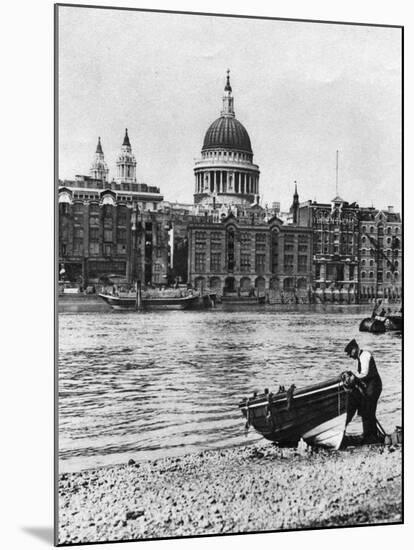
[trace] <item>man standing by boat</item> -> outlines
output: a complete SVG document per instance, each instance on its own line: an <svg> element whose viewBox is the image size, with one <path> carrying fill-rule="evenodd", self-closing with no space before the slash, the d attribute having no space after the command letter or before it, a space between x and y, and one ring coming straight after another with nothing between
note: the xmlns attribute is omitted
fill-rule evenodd
<svg viewBox="0 0 414 550"><path fill-rule="evenodd" d="M378 400L382 391L382 382L378 372L374 358L371 352L360 349L358 344L354 338L347 345L344 350L352 359L357 360L358 364L357 372L355 375L359 380L359 385L362 390L363 398L359 411L362 417L363 425L363 436L365 442L378 442L377 429L376 409Z"/></svg>

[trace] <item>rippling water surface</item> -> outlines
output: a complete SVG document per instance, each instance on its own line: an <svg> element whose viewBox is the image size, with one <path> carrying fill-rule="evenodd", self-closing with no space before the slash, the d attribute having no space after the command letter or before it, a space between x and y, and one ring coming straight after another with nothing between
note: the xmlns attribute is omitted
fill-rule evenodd
<svg viewBox="0 0 414 550"><path fill-rule="evenodd" d="M401 337L391 333L376 335L358 332L359 322L368 312L354 307L321 310L303 309L280 311L266 306L239 310L175 311L143 313L103 313L59 315L59 451L61 472L122 462L131 457L138 460L180 454L196 450L237 445L261 438L251 430L246 439L243 420L237 406L240 399L265 386L274 392L280 383L288 387L292 382L298 387L336 376L343 370L356 369L356 363L344 356L343 349L351 337L356 337L363 348L372 350L385 387L378 404L378 417L386 429L390 430L401 421Z"/></svg>

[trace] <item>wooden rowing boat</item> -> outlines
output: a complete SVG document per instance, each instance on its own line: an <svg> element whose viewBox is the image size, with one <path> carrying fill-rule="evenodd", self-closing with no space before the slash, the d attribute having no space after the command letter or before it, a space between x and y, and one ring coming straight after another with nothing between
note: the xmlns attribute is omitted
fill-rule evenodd
<svg viewBox="0 0 414 550"><path fill-rule="evenodd" d="M266 438L277 443L281 446L296 446L301 439L311 445L321 446L335 449L339 449L344 436L347 422L348 397L350 393L345 389L343 380L341 376L320 383L296 390L293 385L287 392L282 388L277 394L269 393L266 389L263 394L255 395L242 401L239 405L243 415L247 421L246 426L251 426Z"/></svg>

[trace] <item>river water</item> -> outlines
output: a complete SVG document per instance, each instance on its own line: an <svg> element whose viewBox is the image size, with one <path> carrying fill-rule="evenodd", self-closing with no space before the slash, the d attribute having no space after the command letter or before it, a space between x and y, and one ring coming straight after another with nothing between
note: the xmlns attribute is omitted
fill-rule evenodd
<svg viewBox="0 0 414 550"><path fill-rule="evenodd" d="M355 336L362 347L373 351L383 382L383 390L376 415L387 431L401 424L401 337L392 333L380 335L358 332L359 321L370 312L358 306L339 307L305 306L281 310L281 306L262 306L233 309L228 308L199 311L184 311L71 314L59 314L59 463L61 472L124 462L131 458L141 460L183 454L191 451L240 445L261 438L252 429L245 436L244 421L238 408L239 401L257 389L277 391L279 384L303 386L336 376L344 370L356 370L356 363L344 355L343 347Z"/></svg>

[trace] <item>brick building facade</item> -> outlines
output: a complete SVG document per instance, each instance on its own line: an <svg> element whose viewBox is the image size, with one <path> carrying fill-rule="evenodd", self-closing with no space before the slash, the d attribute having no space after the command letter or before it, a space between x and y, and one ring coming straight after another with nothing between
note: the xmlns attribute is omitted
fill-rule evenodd
<svg viewBox="0 0 414 550"><path fill-rule="evenodd" d="M214 219L210 216L201 222L189 224L188 229L189 250L188 267L189 272L188 280L196 288L209 289L221 295L269 295L273 301L308 301L310 288L312 281L312 230L305 227L287 226L278 218L265 219L263 210L254 208L237 217L231 213L220 220Z"/></svg>
<svg viewBox="0 0 414 550"><path fill-rule="evenodd" d="M390 209L386 211L360 207L355 203L349 203L337 196L330 203L300 202L296 186L290 213L284 216L259 206L259 166L253 163L253 150L247 129L235 118L234 101L228 72L225 87L221 115L208 128L203 143L200 160L196 162L194 204L165 203L158 187L136 182L136 164L127 129L116 162L116 177L110 180L100 137L88 176L58 182L59 220L59 273L65 280L79 283L83 286L116 279L130 284L138 280L147 285L164 285L174 282L188 283L198 288L211 290L219 294L266 295L275 302L312 300L326 302L356 303L369 301L378 296L392 301L401 299L402 248L401 243L401 217Z"/></svg>
<svg viewBox="0 0 414 550"><path fill-rule="evenodd" d="M330 204L319 203L310 201L300 204L297 199L292 206L292 218L297 219L298 224L313 228L313 291L317 300L325 302L333 301L345 303L361 303L368 302L376 298L385 298L390 301L400 301L402 292L401 277L402 248L401 243L401 217L390 208L386 211L363 207L355 203L349 203L337 196Z"/></svg>
<svg viewBox="0 0 414 550"><path fill-rule="evenodd" d="M303 204L297 203L296 208L297 223L311 228L313 232L313 278L314 282L313 291L317 301L332 301L348 303L354 303L358 301L358 286L359 282L358 263L358 207L355 203L350 204L340 198L336 197L331 204L326 204L309 201Z"/></svg>
<svg viewBox="0 0 414 550"><path fill-rule="evenodd" d="M138 279L148 284L166 284L169 271L169 244L171 225L168 215L158 210L163 198L158 187L136 182L136 161L133 154L127 130L117 160L117 178L109 180L100 137L89 176L76 176L75 180L58 181L59 227L59 272L62 279L85 286L111 280L132 283Z"/></svg>
<svg viewBox="0 0 414 550"><path fill-rule="evenodd" d="M75 199L70 203L65 201L59 204L59 257L60 271L65 274L64 280L81 283L85 286L102 282L108 279L131 283L137 280L150 284L166 284L169 270L169 245L171 222L168 215L155 211L139 211L137 202L125 204L119 201L108 191L104 191L100 199L84 201ZM109 195L112 200L105 200ZM63 192L68 193L67 187Z"/></svg>
<svg viewBox="0 0 414 550"><path fill-rule="evenodd" d="M360 282L359 293L359 301L363 303L369 301L373 298L384 298L391 302L400 301L402 296L402 249L401 218L399 214L394 212L391 206L386 211L369 208L363 208L360 212L359 241L359 278Z"/></svg>

